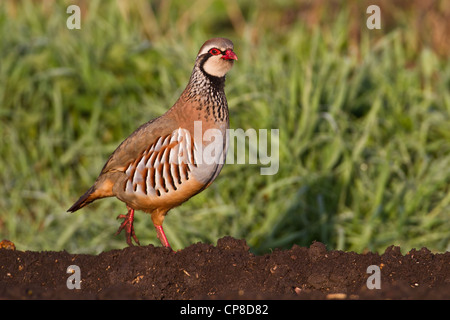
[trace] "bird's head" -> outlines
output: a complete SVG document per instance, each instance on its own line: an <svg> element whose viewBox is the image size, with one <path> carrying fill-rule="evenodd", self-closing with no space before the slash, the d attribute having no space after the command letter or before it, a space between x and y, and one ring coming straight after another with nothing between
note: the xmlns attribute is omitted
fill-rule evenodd
<svg viewBox="0 0 450 320"><path fill-rule="evenodd" d="M225 76L228 71L230 71L234 64L234 60L238 60L237 56L233 50L234 47L232 42L228 39L224 38L212 38L204 43L199 52L197 58L197 62L199 65L201 70L209 76L218 77L220 78Z"/></svg>

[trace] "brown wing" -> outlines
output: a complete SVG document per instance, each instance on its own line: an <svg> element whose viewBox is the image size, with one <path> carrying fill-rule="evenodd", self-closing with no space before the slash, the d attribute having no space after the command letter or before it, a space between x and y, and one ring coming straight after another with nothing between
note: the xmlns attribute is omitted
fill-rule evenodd
<svg viewBox="0 0 450 320"><path fill-rule="evenodd" d="M132 133L128 138L124 140L110 156L102 169L101 174L111 171L120 171L124 172L129 164L134 161L151 145L162 136L169 134L176 129L176 125L166 118L162 122L160 117L144 124Z"/></svg>
<svg viewBox="0 0 450 320"><path fill-rule="evenodd" d="M125 174L125 178L116 186L115 191L117 197L134 208L148 211L158 207L164 207L169 208L179 204L189 198L204 186L195 180L192 174L197 167L195 160L196 147L193 138L188 130L182 128L178 128L169 134L160 137L126 167Z"/></svg>
<svg viewBox="0 0 450 320"><path fill-rule="evenodd" d="M146 123L133 132L128 138L124 140L110 156L93 186L83 195L76 201L68 211L73 212L100 198L114 196L113 189L117 181L123 180L124 173L127 167L132 163L151 145L162 136L169 134L177 128L173 120L169 117L165 117L163 122L160 117Z"/></svg>

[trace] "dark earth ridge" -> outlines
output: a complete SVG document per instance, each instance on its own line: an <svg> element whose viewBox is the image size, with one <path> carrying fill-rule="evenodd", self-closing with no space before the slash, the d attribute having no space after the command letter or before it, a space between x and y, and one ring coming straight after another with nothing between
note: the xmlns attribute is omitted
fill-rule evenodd
<svg viewBox="0 0 450 320"><path fill-rule="evenodd" d="M0 299L162 299L166 300L205 299L450 299L450 252L434 253L425 248L418 250L414 249L403 255L399 247L389 246L382 255L370 252L363 254L326 249L324 244L315 241L309 248L294 245L290 250L276 250L269 254L257 256L250 252L245 240L238 240L231 237L225 237L218 240L217 246L201 243L193 244L175 253L164 247L138 246L104 252L98 255L72 254L65 251L57 252L50 251L38 252L0 249ZM366 270L371 264L379 267L381 289L369 289L366 282L372 274ZM70 265L78 266L80 270L80 289L67 289L67 279L72 276L67 270Z"/></svg>

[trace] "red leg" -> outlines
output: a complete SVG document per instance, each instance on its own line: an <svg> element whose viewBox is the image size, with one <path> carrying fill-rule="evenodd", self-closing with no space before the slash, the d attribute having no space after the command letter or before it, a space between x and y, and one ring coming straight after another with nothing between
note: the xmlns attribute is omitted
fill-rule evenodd
<svg viewBox="0 0 450 320"><path fill-rule="evenodd" d="M165 234L162 226L163 225L159 226L155 225L156 230L157 232L157 236L159 240L160 240L162 245L165 247L171 248L171 247Z"/></svg>
<svg viewBox="0 0 450 320"><path fill-rule="evenodd" d="M128 213L125 215L122 214L117 217L117 219L124 219L124 220L115 235L117 235L124 229L125 229L126 235L126 241L129 246L133 246L133 244L131 238L132 237L137 244L140 245L140 244L135 234L133 223L134 219L134 209L133 209L127 205Z"/></svg>

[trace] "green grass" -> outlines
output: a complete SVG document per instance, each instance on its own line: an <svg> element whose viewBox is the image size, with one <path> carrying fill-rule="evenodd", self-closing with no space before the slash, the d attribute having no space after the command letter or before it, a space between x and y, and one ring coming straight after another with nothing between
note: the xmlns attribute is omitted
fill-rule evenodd
<svg viewBox="0 0 450 320"><path fill-rule="evenodd" d="M14 5L0 4L0 189L0 238L11 239L20 250L63 250L92 253L126 246L123 236L113 237L120 223L114 218L127 209L117 198L101 200L74 214L65 212L93 183L110 153L139 125L165 112L175 101L187 83L197 51L205 40L214 36L227 36L234 41L239 60L228 76L226 89L230 110L231 128L280 129L280 166L277 175L261 176L259 165L227 164L219 177L209 189L169 213L164 224L168 239L176 250L199 241L211 243L226 235L245 239L257 254L298 244L307 247L314 239L323 242L330 248L361 252L367 249L381 252L392 243L405 249L427 247L437 252L450 249L450 63L428 47L416 48L410 43L414 37L404 20L388 29L368 31L364 26L365 12L361 13L361 38L356 47L350 42L349 11L345 5L331 18L311 29L301 18L281 25L282 12L296 7L288 1L267 2L199 1L192 7L182 1L154 4L152 16L143 5L119 7L112 1L91 1L83 17L81 30L67 30L64 1L53 2L48 13L30 0ZM142 244L159 244L149 216L139 211L136 216L136 232Z"/></svg>

